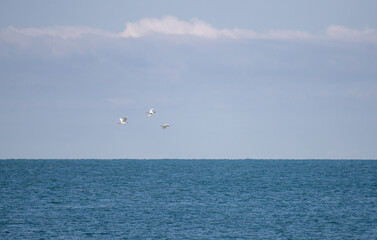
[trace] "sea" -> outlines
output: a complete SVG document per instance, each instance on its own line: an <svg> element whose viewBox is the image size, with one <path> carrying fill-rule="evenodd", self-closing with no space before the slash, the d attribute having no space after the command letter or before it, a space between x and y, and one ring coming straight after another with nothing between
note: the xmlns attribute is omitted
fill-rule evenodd
<svg viewBox="0 0 377 240"><path fill-rule="evenodd" d="M210 160L180 160L176 159L142 160L123 159L115 160L101 160L95 159L66 160L62 159L40 160L14 159L16 160L0 160L0 239L333 239L377 239L377 160L371 160Z"/></svg>

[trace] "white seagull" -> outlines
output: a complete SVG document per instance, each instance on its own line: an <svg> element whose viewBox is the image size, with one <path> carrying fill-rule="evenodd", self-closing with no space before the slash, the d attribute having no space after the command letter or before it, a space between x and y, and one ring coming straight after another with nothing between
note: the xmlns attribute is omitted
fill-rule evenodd
<svg viewBox="0 0 377 240"><path fill-rule="evenodd" d="M164 129L166 129L166 128L171 126L171 124L164 124L160 126Z"/></svg>
<svg viewBox="0 0 377 240"><path fill-rule="evenodd" d="M127 116L126 116L122 119L121 117L120 119L120 123L117 124L127 124L126 120L127 122Z"/></svg>
<svg viewBox="0 0 377 240"><path fill-rule="evenodd" d="M156 113L152 107L149 111L150 112L145 112L148 113L148 117L149 117L154 113Z"/></svg>

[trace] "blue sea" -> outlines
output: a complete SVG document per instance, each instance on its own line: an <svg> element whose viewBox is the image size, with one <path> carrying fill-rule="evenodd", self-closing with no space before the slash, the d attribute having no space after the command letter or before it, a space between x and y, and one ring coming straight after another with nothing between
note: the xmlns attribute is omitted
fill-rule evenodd
<svg viewBox="0 0 377 240"><path fill-rule="evenodd" d="M377 239L377 161L357 160L0 160L0 239L333 239Z"/></svg>

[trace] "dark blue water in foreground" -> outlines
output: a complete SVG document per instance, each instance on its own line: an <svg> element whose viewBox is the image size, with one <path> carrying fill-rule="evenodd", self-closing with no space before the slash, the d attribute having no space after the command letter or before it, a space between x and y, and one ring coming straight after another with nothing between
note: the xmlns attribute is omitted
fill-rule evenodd
<svg viewBox="0 0 377 240"><path fill-rule="evenodd" d="M0 164L0 239L377 239L377 161L277 160L2 160Z"/></svg>

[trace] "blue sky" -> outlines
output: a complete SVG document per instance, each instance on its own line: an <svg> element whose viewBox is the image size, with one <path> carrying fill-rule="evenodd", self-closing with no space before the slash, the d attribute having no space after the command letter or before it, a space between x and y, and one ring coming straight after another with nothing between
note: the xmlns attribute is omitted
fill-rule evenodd
<svg viewBox="0 0 377 240"><path fill-rule="evenodd" d="M377 1L276 1L257 1L1 1L0 9L0 158L289 158L348 158L377 159L377 40ZM124 115L128 116L128 126L116 124ZM148 119L145 113L152 106L157 114ZM171 123L173 127L163 130L159 127L164 123Z"/></svg>

